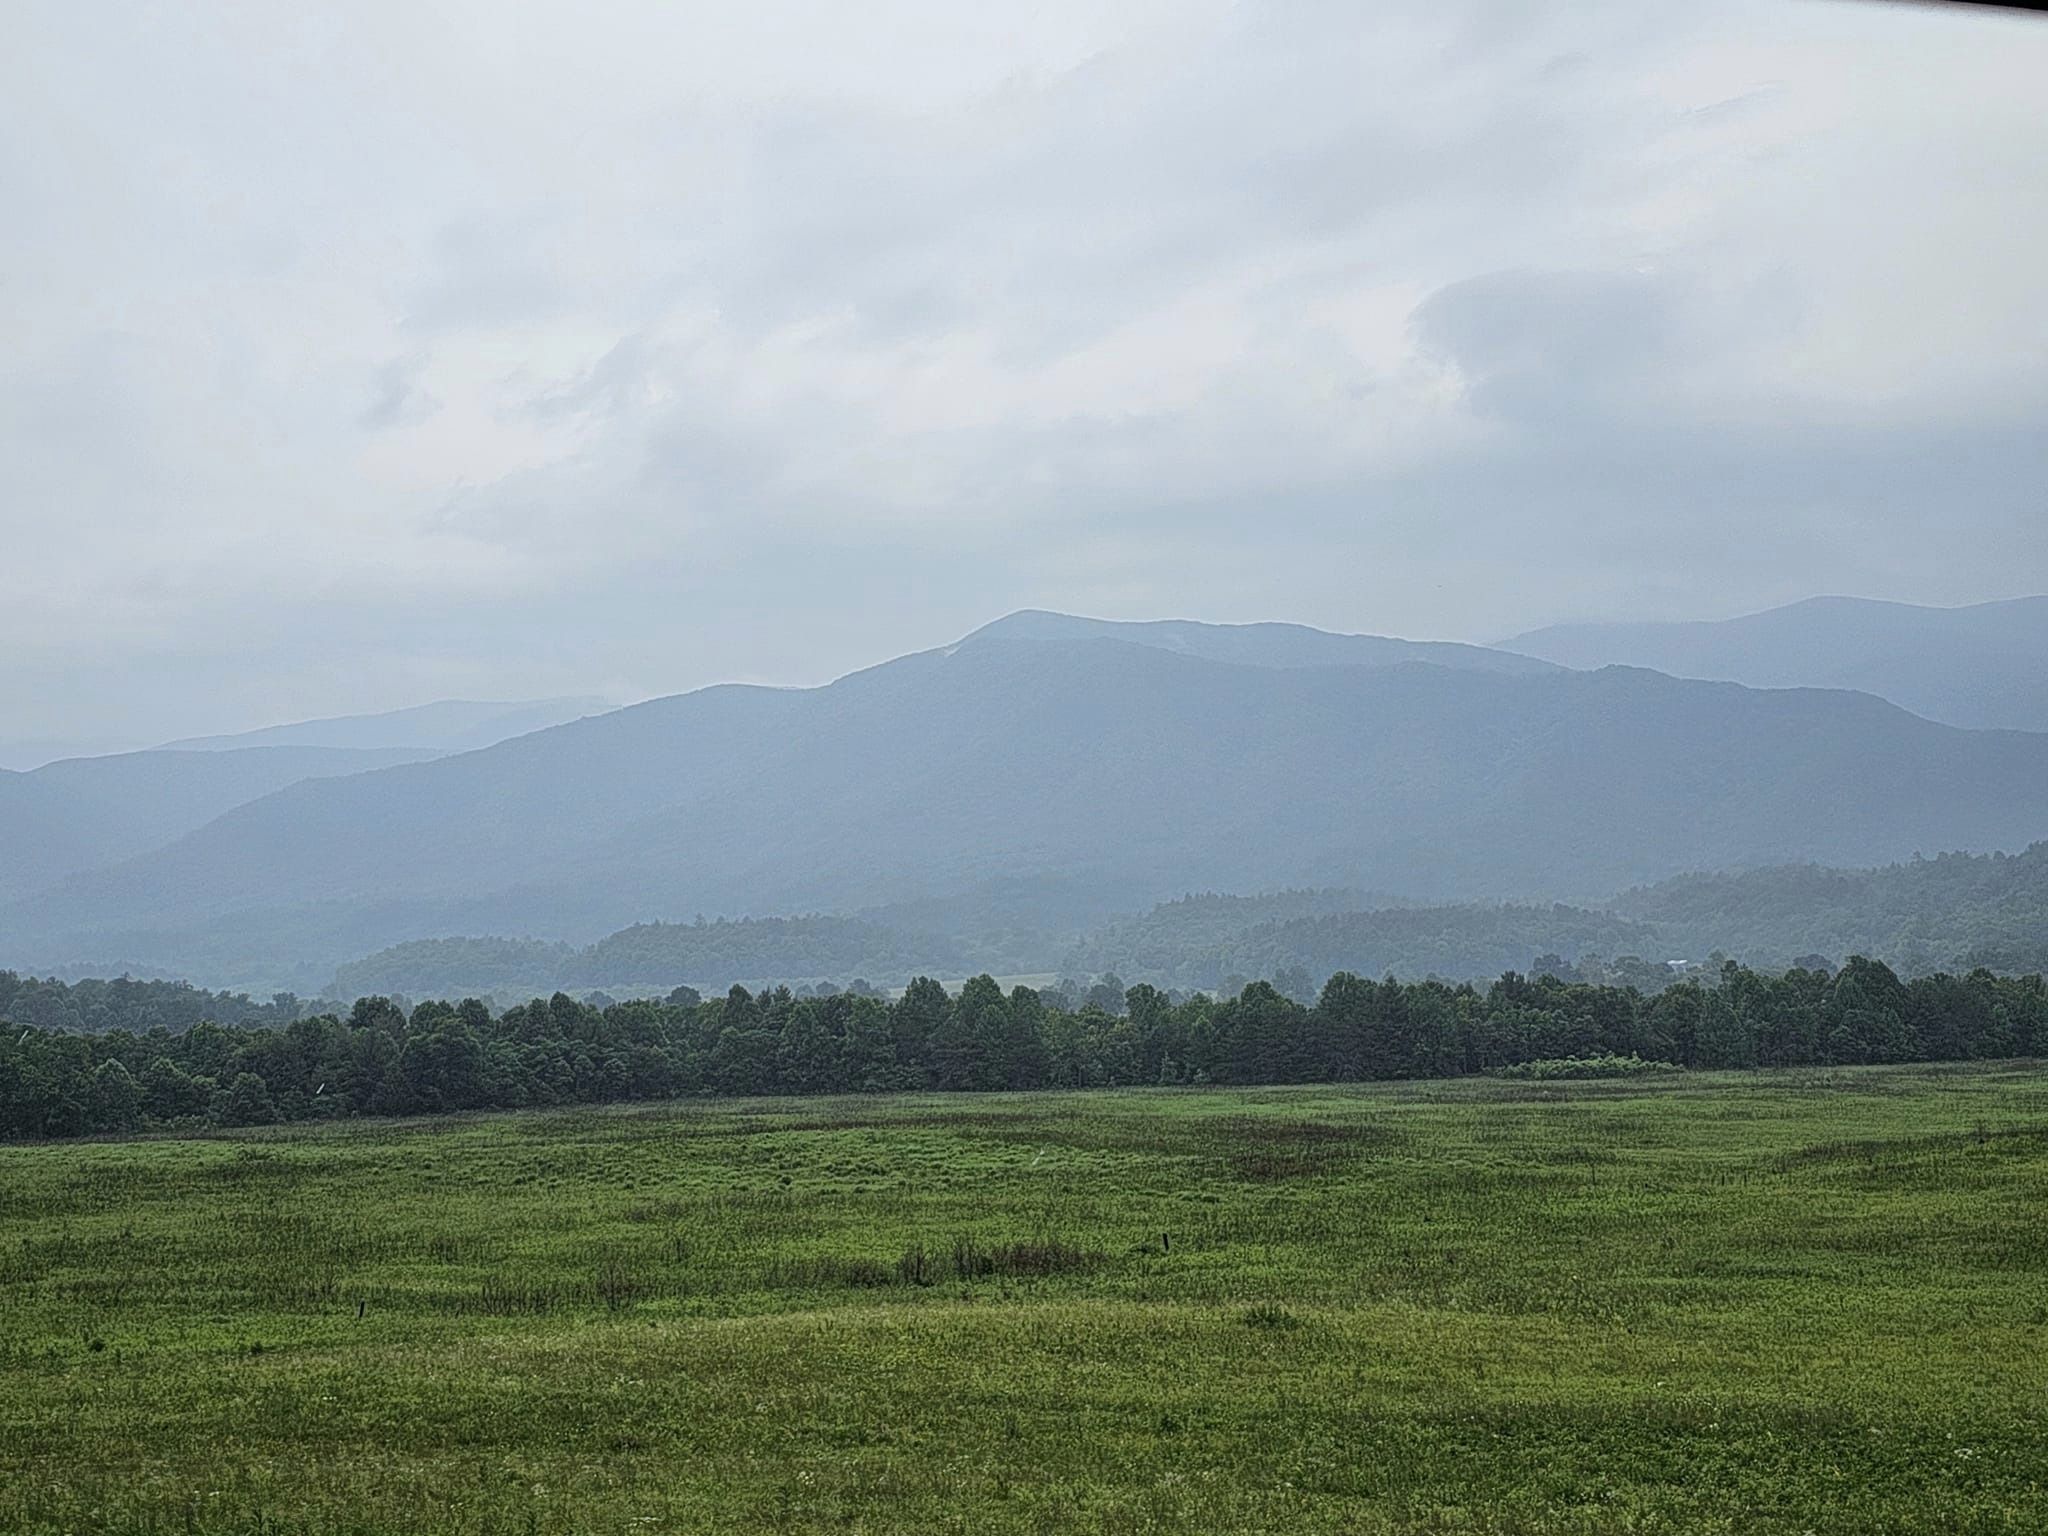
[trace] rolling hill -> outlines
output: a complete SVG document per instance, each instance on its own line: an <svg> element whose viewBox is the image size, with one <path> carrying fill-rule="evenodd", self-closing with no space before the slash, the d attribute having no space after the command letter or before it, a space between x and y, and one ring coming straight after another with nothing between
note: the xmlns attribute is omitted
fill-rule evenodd
<svg viewBox="0 0 2048 1536"><path fill-rule="evenodd" d="M1737 682L1754 687L1828 687L1867 691L1932 720L1968 728L2048 730L2048 595L1958 608L1939 608L1839 597L1824 597L1722 622L1563 625L1539 630L1501 643L1505 650L1581 669L1617 664L1650 668L1676 676Z"/></svg>
<svg viewBox="0 0 2048 1536"><path fill-rule="evenodd" d="M1616 912L1695 946L1689 954L1715 947L1753 963L1780 964L1813 952L1838 962L1856 952L1881 958L1910 975L1936 970L1965 972L1979 965L2007 973L2048 972L2048 841L2018 853L1981 855L1950 853L1863 870L1800 865L1684 876L1625 893L1611 905Z"/></svg>
<svg viewBox="0 0 2048 1536"><path fill-rule="evenodd" d="M1945 728L1861 693L1756 690L1623 668L1512 673L1430 663L1252 666L1118 638L1006 635L1000 624L943 651L918 653L810 690L720 686L592 717L454 757L293 786L229 812L174 844L0 911L0 935L16 963L113 955L242 983L287 963L327 967L390 944L437 933L527 933L582 943L637 921L859 910L967 896L1003 881L1078 883L1129 910L1189 890L1349 885L1425 900L1589 900L1686 871L1804 861L1872 865L1930 849L2020 848L2048 831L2048 737Z"/></svg>

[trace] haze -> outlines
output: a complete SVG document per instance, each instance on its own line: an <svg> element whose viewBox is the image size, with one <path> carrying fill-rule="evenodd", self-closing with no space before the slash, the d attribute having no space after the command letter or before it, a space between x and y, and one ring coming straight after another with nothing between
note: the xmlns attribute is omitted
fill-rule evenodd
<svg viewBox="0 0 2048 1536"><path fill-rule="evenodd" d="M1119 618L1292 619L1339 630L1487 641L1563 619L1725 616L1825 591L1957 605L2048 586L2048 294L2039 282L2048 28L1989 12L1762 1L1722 6L1399 4L1362 31L1351 6L591 6L575 19L518 6L353 6L338 12L17 4L0 67L0 485L0 696L9 763L443 698L644 697L728 677L815 683L1029 605Z"/></svg>

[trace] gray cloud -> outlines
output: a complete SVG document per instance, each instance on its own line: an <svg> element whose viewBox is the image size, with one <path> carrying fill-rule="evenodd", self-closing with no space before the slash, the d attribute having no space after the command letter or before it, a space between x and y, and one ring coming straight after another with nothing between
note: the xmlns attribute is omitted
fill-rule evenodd
<svg viewBox="0 0 2048 1536"><path fill-rule="evenodd" d="M1956 602L2048 587L2048 301L2038 287L2048 30L2023 17L1751 0L1733 7L1446 5L1047 4L1019 17L905 2L850 10L795 2L744 11L626 5L595 17L517 6L480 29L453 8L366 5L337 18L24 6L0 73L0 522L11 600L0 608L0 695L13 737L135 742L442 696L664 691L731 676L814 681L1029 605L1487 638L1557 617L1726 613L1820 590Z"/></svg>

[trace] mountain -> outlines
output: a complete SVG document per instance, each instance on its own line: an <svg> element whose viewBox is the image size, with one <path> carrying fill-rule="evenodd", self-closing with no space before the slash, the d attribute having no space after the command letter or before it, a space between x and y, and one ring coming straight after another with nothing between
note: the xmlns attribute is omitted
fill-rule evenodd
<svg viewBox="0 0 2048 1536"><path fill-rule="evenodd" d="M77 873L163 846L230 809L307 779L342 775L427 759L435 753L411 749L358 750L316 747L267 747L230 751L204 752L160 750L61 760L27 773L0 773L0 897L19 897Z"/></svg>
<svg viewBox="0 0 2048 1536"><path fill-rule="evenodd" d="M1334 633L1287 623L1210 624L1181 620L1127 622L1085 618L1037 610L1021 610L973 632L962 644L989 641L1069 643L1082 640L1115 640L1202 659L1263 667L1289 668L1342 665L1382 668L1417 662L1515 676L1532 676L1556 670L1553 664L1500 649L1447 642L1422 642L1372 635Z"/></svg>
<svg viewBox="0 0 2048 1536"><path fill-rule="evenodd" d="M518 702L441 701L388 712L337 717L278 725L236 734L186 739L167 744L167 750L220 751L257 747L291 746L358 749L403 749L449 753L477 750L510 738L609 710L614 706L599 698L577 697Z"/></svg>
<svg viewBox="0 0 2048 1536"><path fill-rule="evenodd" d="M1932 720L1963 727L2048 731L2048 595L1958 608L1936 608L1841 597L1824 597L1721 622L1561 625L1502 641L1504 650L1582 669L1618 664L1650 668L1676 676L1731 681L1754 687L1822 687L1855 689L1877 695Z"/></svg>
<svg viewBox="0 0 2048 1536"><path fill-rule="evenodd" d="M0 910L0 964L117 957L254 986L287 963L328 966L427 933L511 931L581 943L644 920L878 909L1043 877L1081 884L1128 910L1186 891L1352 885L1430 901L1528 898L1586 901L1689 870L1811 861L1873 865L1927 849L2019 848L2048 832L2048 737L1941 727L1862 693L1753 690L1624 668L1520 675L1410 662L1389 666L1248 666L1111 639L1012 639L996 630L805 690L722 685L592 717L454 757L296 785L230 811L177 843Z"/></svg>
<svg viewBox="0 0 2048 1536"><path fill-rule="evenodd" d="M600 699L569 698L518 703L447 701L392 712L286 724L236 735L189 739L160 749L60 759L22 774L0 770L0 900L23 897L73 875L159 848L233 808L310 778L334 777L471 750L607 709Z"/></svg>

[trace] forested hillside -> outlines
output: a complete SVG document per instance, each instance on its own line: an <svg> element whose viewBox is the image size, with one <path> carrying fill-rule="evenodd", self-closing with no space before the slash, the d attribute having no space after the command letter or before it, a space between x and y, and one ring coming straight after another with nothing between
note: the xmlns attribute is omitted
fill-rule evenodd
<svg viewBox="0 0 2048 1536"><path fill-rule="evenodd" d="M1756 964L1781 964L1811 952L1839 958L1851 953L1878 955L1908 973L1985 966L2010 973L2048 968L2048 841L2016 854L1948 854L1865 870L1843 870L1807 865L1689 876L1628 892L1613 904L1616 912L1671 936L1671 943L1703 943Z"/></svg>
<svg viewBox="0 0 2048 1536"><path fill-rule="evenodd" d="M489 995L505 988L550 991L559 984L562 967L578 953L573 945L537 939L463 936L411 941L385 949L339 968L325 993L338 998L391 993L408 996Z"/></svg>
<svg viewBox="0 0 2048 1536"><path fill-rule="evenodd" d="M1592 980L1623 978L1647 990L1664 984L1671 958L1697 964L1721 954L1768 971L1868 954L1908 976L1985 967L2004 975L2048 970L2048 843L2015 855L1946 855L1865 871L1796 866L1687 877L1631 890L1608 908L1515 904L1413 905L1345 889L1281 891L1259 896L1190 895L1090 928L1078 938L1049 933L997 905L950 915L931 906L901 909L901 917L936 923L949 917L971 931L965 937L868 919L830 916L638 924L588 945L483 936L416 940L353 961L308 988L325 996L494 997L500 1001L557 990L723 990L730 985L868 981L891 988L918 974L1060 974L1084 980L1105 975L1187 990L1229 989L1251 976L1286 977L1297 994L1341 969L1367 975L1483 981L1509 971L1551 970ZM173 983L95 982L102 998L149 999ZM229 997L176 984L174 1018L196 1023L195 1000ZM101 1003L87 1011L104 1024L65 1027L125 1027L139 1017ZM204 1016L244 1018L247 998Z"/></svg>
<svg viewBox="0 0 2048 1536"><path fill-rule="evenodd" d="M1666 942L1655 929L1611 914L1559 905L1412 906L1356 910L1357 899L1340 892L1315 892L1269 898L1193 897L1160 906L1142 917L1104 926L1069 952L1065 969L1078 974L1116 973L1124 978L1212 990L1228 979L1302 972L1317 981L1342 969L1368 975L1471 980L1529 968L1540 955L1575 961L1583 954L1656 958Z"/></svg>
<svg viewBox="0 0 2048 1536"><path fill-rule="evenodd" d="M1601 909L1545 905L1386 906L1341 890L1248 898L1207 895L1162 904L1142 916L1105 923L1066 953L1063 968L1078 975L1108 972L1167 985L1213 988L1227 978L1303 970L1318 979L1335 971L1474 979L1532 967L1540 956L1555 956L1572 966L1588 955L1597 962L1703 960L1717 953L1772 970L1820 957L1833 965L1858 954L1879 958L1908 976L1985 967L2007 975L2048 970L2048 842L2015 854L1947 854L1864 870L1782 865L1741 872L1685 876L1631 890Z"/></svg>
<svg viewBox="0 0 2048 1536"><path fill-rule="evenodd" d="M637 924L583 948L533 939L459 938L411 941L339 968L327 994L341 998L387 992L417 997L500 993L523 986L532 989L709 985L721 989L735 982L849 980L862 975L900 982L921 971L956 972L961 947L945 939L907 934L870 922L842 917L806 916L729 921Z"/></svg>

